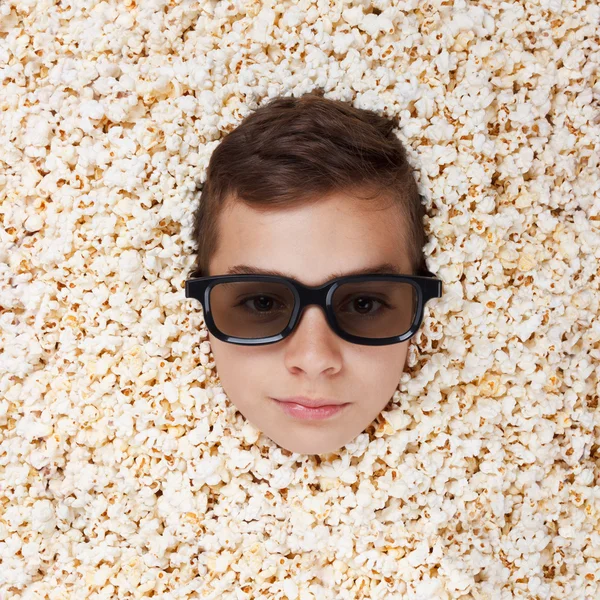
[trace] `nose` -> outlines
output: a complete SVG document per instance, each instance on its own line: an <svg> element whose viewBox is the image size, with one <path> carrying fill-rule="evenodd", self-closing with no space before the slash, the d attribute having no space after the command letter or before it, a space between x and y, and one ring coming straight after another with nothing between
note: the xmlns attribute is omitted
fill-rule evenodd
<svg viewBox="0 0 600 600"><path fill-rule="evenodd" d="M340 338L330 327L324 310L319 306L306 306L294 330L283 343L286 343L285 358L286 366L291 370L300 369L306 373L315 376L326 370L333 370L337 372L341 367L341 356L339 346Z"/></svg>

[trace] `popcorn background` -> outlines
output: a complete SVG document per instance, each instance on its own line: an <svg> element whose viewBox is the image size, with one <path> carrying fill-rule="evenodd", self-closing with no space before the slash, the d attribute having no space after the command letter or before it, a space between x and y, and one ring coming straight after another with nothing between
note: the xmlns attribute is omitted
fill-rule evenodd
<svg viewBox="0 0 600 600"><path fill-rule="evenodd" d="M600 117L600 7L597 2L545 0L527 2L365 1L230 2L1 0L0 11L0 599L134 598L421 599L600 599L600 310ZM430 303L393 401L372 426L338 454L304 457L281 449L242 418L220 389L199 302L184 298L184 281L192 263L191 216L208 161L221 136L270 96L308 92L316 86L357 106L401 115L401 132L428 204L428 268L444 281L444 298Z"/></svg>

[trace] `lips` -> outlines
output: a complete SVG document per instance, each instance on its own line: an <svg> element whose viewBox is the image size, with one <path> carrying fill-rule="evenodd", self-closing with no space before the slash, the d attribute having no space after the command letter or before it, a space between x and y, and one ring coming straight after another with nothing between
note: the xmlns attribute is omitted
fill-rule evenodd
<svg viewBox="0 0 600 600"><path fill-rule="evenodd" d="M324 405L320 404L323 400L314 400L315 403L319 403L320 407L309 407L287 398L285 401L273 399L280 409L289 417L298 421L328 421L332 419L337 415L341 414L350 407L350 403L341 404L337 403ZM307 398L298 398L305 402ZM325 400L327 402L333 402L330 400Z"/></svg>
<svg viewBox="0 0 600 600"><path fill-rule="evenodd" d="M297 397L279 398L275 398L276 401L287 403L293 403L301 405L310 408L315 408L337 406L342 406L346 403L341 403L331 399L322 398L314 399L299 396Z"/></svg>

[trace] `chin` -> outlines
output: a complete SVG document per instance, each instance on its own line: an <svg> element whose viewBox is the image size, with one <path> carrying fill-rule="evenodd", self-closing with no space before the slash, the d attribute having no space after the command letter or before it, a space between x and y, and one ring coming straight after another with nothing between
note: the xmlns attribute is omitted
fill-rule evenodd
<svg viewBox="0 0 600 600"><path fill-rule="evenodd" d="M283 444L275 442L281 447L290 452L305 455L320 455L333 453L337 452L343 448L345 444L326 444L322 445L306 444Z"/></svg>

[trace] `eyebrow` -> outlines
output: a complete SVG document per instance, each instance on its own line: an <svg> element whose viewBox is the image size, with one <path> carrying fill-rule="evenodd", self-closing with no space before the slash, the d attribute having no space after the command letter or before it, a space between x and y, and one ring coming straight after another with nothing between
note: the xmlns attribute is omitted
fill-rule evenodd
<svg viewBox="0 0 600 600"><path fill-rule="evenodd" d="M391 274L400 275L404 274L397 266L391 263L384 263L371 267L362 268L344 272L336 272L329 275L328 280L340 277L357 275L378 274ZM270 275L282 277L295 278L290 274L271 269L263 269L256 267L242 264L234 266L227 270L226 274L231 275L245 274L260 275Z"/></svg>

